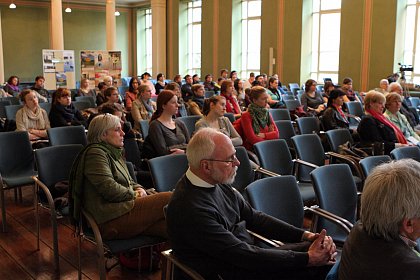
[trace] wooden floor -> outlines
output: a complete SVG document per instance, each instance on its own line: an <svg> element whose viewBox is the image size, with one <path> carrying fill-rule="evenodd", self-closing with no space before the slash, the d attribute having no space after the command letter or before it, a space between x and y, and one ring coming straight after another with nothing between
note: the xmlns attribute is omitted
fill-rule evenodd
<svg viewBox="0 0 420 280"><path fill-rule="evenodd" d="M60 275L54 274L52 242L52 238L50 222L50 216L47 211L41 209L41 237L40 250L36 251L36 232L35 213L33 205L32 187L23 187L23 202L14 202L14 194L13 190L6 191L6 203L8 232L4 233L0 231L0 279L5 280L38 279L77 279L77 240L73 235L73 231L67 219L64 218L59 220L58 232L60 259ZM95 247L88 242L83 242L82 253L82 267L83 279L99 279L97 267L97 260ZM119 266L117 266L107 274L107 279L134 279L157 280L162 276L160 270L149 273L142 273Z"/></svg>

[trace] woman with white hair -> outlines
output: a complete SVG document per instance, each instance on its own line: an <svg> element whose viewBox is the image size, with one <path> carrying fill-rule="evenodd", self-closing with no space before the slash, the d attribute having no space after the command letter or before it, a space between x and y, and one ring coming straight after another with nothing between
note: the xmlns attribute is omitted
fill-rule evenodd
<svg viewBox="0 0 420 280"><path fill-rule="evenodd" d="M121 239L130 238L140 234L158 236L166 238L166 225L164 217L163 208L169 201L172 193L166 192L148 196L142 186L134 182L129 173L123 155L123 146L124 132L122 131L120 118L111 114L97 115L90 124L87 137L89 143L78 156L73 165L70 177L70 190L72 197L70 208L74 219L79 220L81 207L92 215L98 225L104 239Z"/></svg>
<svg viewBox="0 0 420 280"><path fill-rule="evenodd" d="M354 279L420 279L420 254L415 248L416 242L420 237L420 163L411 159L405 159L384 164L374 169L365 182L361 203L361 219L353 228L344 245L339 270L339 280Z"/></svg>

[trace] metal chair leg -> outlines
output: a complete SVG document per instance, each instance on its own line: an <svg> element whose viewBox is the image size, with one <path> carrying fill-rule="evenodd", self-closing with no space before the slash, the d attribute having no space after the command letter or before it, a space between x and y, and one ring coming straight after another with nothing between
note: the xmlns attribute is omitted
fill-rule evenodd
<svg viewBox="0 0 420 280"><path fill-rule="evenodd" d="M7 232L6 212L5 204L4 191L4 187L0 177L0 194L2 217L2 230L3 232Z"/></svg>

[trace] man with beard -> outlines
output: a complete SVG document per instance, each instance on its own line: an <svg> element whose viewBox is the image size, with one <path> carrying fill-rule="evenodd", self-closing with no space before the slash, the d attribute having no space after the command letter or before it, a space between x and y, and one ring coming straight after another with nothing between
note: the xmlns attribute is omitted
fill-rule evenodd
<svg viewBox="0 0 420 280"><path fill-rule="evenodd" d="M167 228L174 255L199 273L206 279L324 279L330 265L334 263L335 247L331 237L327 236L324 229L319 235L302 230L261 212L254 210L243 198L239 193L230 186L234 181L237 169L240 164L235 155L235 150L230 139L222 133L210 128L203 128L198 131L190 141L187 148L187 156L190 167L184 176L178 183L167 210ZM263 248L255 244L247 229L262 235L266 237L291 243L278 248Z"/></svg>

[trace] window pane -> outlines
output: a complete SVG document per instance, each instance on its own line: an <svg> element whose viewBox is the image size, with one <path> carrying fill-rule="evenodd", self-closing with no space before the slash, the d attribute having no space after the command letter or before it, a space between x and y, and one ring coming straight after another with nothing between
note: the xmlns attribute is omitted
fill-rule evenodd
<svg viewBox="0 0 420 280"><path fill-rule="evenodd" d="M320 52L319 61L319 71L338 71L339 63L339 52L331 52L325 51L327 52Z"/></svg>
<svg viewBox="0 0 420 280"><path fill-rule="evenodd" d="M201 8L194 8L192 12L193 15L191 16L193 16L192 19L193 22L201 22Z"/></svg>
<svg viewBox="0 0 420 280"><path fill-rule="evenodd" d="M320 0L313 0L313 13L315 13L319 12L320 6Z"/></svg>
<svg viewBox="0 0 420 280"><path fill-rule="evenodd" d="M320 43L320 50L338 50L340 41L340 14L336 13L331 14L322 14L321 18Z"/></svg>
<svg viewBox="0 0 420 280"><path fill-rule="evenodd" d="M261 15L261 1L249 1L248 8L248 17L260 17Z"/></svg>
<svg viewBox="0 0 420 280"><path fill-rule="evenodd" d="M321 0L321 10L328 10L337 9L341 9L341 0Z"/></svg>

